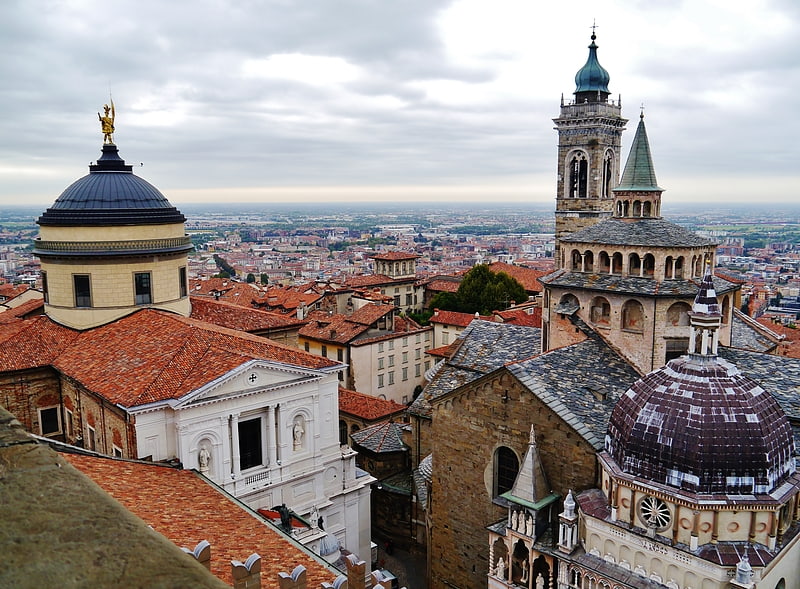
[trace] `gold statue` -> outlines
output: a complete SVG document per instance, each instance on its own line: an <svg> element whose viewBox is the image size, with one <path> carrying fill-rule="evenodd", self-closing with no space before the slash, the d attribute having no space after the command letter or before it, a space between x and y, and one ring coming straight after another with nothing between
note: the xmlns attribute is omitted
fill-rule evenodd
<svg viewBox="0 0 800 589"><path fill-rule="evenodd" d="M104 144L113 144L113 138L115 113L115 109L113 99L111 99L111 107L107 104L104 105L104 116L101 116L98 111L98 117L101 124L101 128L104 138Z"/></svg>

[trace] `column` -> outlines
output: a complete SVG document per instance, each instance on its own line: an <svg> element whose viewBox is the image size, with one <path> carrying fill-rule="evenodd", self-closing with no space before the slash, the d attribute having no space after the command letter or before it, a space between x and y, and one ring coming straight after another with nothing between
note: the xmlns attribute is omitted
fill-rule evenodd
<svg viewBox="0 0 800 589"><path fill-rule="evenodd" d="M239 413L230 415L230 423L232 446L231 450L232 454L231 471L232 478L238 478L240 474L240 464L239 441L238 427L239 419Z"/></svg>
<svg viewBox="0 0 800 589"><path fill-rule="evenodd" d="M275 407L271 405L268 407L267 426L267 437L268 459L268 464L271 466L277 466L276 438L275 433Z"/></svg>

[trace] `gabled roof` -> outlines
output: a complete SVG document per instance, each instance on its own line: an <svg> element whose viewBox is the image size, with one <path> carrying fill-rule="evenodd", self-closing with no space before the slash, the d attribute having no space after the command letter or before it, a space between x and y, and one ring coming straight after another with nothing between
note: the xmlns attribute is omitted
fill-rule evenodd
<svg viewBox="0 0 800 589"><path fill-rule="evenodd" d="M307 324L299 330L299 336L320 341L330 342L345 345L375 327L376 322L395 311L396 307L392 305L377 304L369 303L354 311L352 315L336 314L330 315L323 312L315 312L309 315Z"/></svg>
<svg viewBox="0 0 800 589"><path fill-rule="evenodd" d="M494 273L504 272L519 282L527 292L542 292L542 286L537 279L549 273L546 271L542 271L529 268L522 266L500 262L494 262L489 265L489 269ZM517 301L518 304L524 301Z"/></svg>
<svg viewBox="0 0 800 589"><path fill-rule="evenodd" d="M397 282L406 282L409 280L396 280L386 275L378 274L372 274L368 275L364 275L348 276L345 282L345 285L350 288L354 288L385 285Z"/></svg>
<svg viewBox="0 0 800 589"><path fill-rule="evenodd" d="M407 451L409 449L403 441L403 431L411 427L409 425L388 421L369 426L351 434L351 438L354 444L360 447L377 454L399 452Z"/></svg>
<svg viewBox="0 0 800 589"><path fill-rule="evenodd" d="M0 306L0 323L5 323L43 313L44 300L40 298L29 300L18 305L4 310Z"/></svg>
<svg viewBox="0 0 800 589"><path fill-rule="evenodd" d="M20 370L50 365L113 403L128 407L170 399L177 399L252 360L262 360L310 370L331 370L341 365L336 362L260 337L160 311L145 309L103 326L80 332L60 326L46 316L0 325L0 371Z"/></svg>
<svg viewBox="0 0 800 589"><path fill-rule="evenodd" d="M370 258L378 260L390 261L394 261L411 260L419 258L420 256L414 253L407 252L393 251L383 252L374 254L369 256Z"/></svg>
<svg viewBox="0 0 800 589"><path fill-rule="evenodd" d="M457 350L436 372L432 379L409 408L409 413L423 417L430 417L432 402L451 391L503 366L507 363L530 357L538 353L540 348L541 330L536 328L519 326L480 320L474 320L462 333L457 341L459 345Z"/></svg>
<svg viewBox="0 0 800 589"><path fill-rule="evenodd" d="M405 411L406 407L403 405L391 400L382 399L351 390L339 387L339 411L367 421L373 421L378 419L387 418Z"/></svg>
<svg viewBox="0 0 800 589"><path fill-rule="evenodd" d="M272 525L193 471L179 470L142 462L68 454L62 456L133 513L178 546L192 549L203 539L211 544L211 572L229 585L233 584L230 560L243 561L253 553L261 555L261 568L265 586L277 586L278 573L292 571L297 564L302 564L307 570L307 582L310 587L318 587L322 582L331 583L338 575L308 551L289 539Z"/></svg>
<svg viewBox="0 0 800 589"><path fill-rule="evenodd" d="M459 327L467 327L474 319L480 319L489 321L493 318L490 316L481 316L476 313L466 313L435 309L433 314L430 318L428 322L446 325L451 325Z"/></svg>
<svg viewBox="0 0 800 589"><path fill-rule="evenodd" d="M294 317L262 310L243 307L229 302L206 297L191 296L191 318L197 319L232 329L253 333L294 328L304 325L304 321L298 320Z"/></svg>

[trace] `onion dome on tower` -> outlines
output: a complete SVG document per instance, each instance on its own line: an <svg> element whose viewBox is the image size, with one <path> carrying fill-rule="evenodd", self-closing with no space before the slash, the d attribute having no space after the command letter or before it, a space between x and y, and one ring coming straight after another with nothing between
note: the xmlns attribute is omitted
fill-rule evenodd
<svg viewBox="0 0 800 589"><path fill-rule="evenodd" d="M610 80L610 75L599 63L597 56L597 51L598 47L595 42L596 36L593 31L591 38L591 44L588 46L589 50L589 55L587 60L583 67L579 69L575 76L576 89L574 93L575 97L577 103L590 102L605 102L610 93L608 89L608 85Z"/></svg>
<svg viewBox="0 0 800 589"><path fill-rule="evenodd" d="M788 419L774 398L757 383L740 372L736 366L716 355L721 316L710 272L707 272L690 314L691 334L688 355L672 360L664 367L649 374L638 381L622 396L612 412L605 444L607 451L622 471L629 476L696 494L724 494L747 495L772 493L795 471L793 434Z"/></svg>
<svg viewBox="0 0 800 589"><path fill-rule="evenodd" d="M113 105L105 108L105 117L99 115L104 136L101 157L89 169L89 174L72 183L39 218L40 235L34 242L34 252L41 260L46 313L55 321L76 329L86 329L107 323L144 307L152 307L188 316L190 312L187 277L188 253L194 248L184 228L185 217L151 184L133 174L133 169L120 157L112 136L115 111Z"/></svg>

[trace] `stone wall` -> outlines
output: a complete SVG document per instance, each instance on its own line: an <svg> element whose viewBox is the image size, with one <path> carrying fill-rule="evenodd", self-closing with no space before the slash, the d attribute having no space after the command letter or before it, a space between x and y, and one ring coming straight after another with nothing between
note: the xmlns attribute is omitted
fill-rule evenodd
<svg viewBox="0 0 800 589"><path fill-rule="evenodd" d="M534 425L539 452L552 489L564 497L569 489L580 490L595 486L597 477L595 450L567 424L505 370L499 370L467 385L454 394L445 396L435 404L431 430L434 455L433 482L430 512L433 524L430 552L431 562L431 589L448 586L475 589L485 587L488 568L488 548L485 527L505 517L507 513L505 508L493 502L494 453L502 445L513 450L521 464L528 446L531 424ZM502 400L507 391L508 401Z"/></svg>

